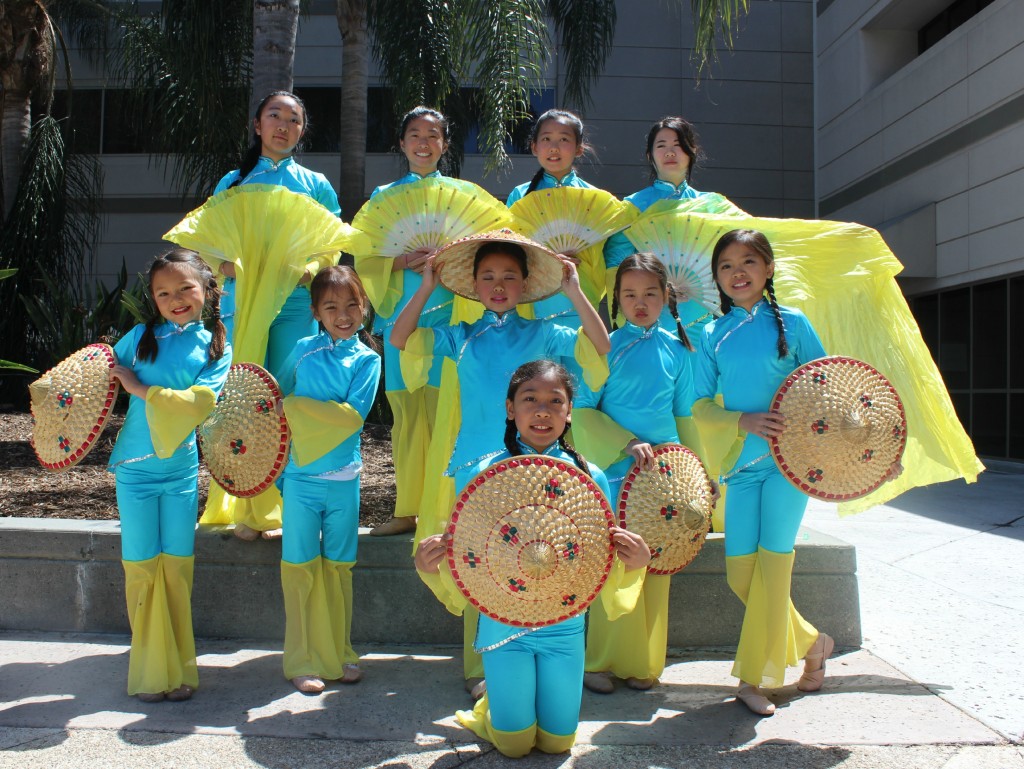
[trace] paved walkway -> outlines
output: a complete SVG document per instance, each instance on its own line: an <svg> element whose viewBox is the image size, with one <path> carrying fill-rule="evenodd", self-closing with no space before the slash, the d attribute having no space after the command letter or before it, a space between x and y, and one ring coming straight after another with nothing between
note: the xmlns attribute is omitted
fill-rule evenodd
<svg viewBox="0 0 1024 769"><path fill-rule="evenodd" d="M892 504L840 521L830 506L812 505L805 523L857 545L865 647L833 658L823 692L802 696L792 684L778 692L776 716L759 720L733 700L728 656L718 651L688 651L674 658L660 686L645 694L622 689L607 697L585 693L579 743L571 754L508 761L453 722L452 713L469 703L459 684L460 665L449 649L365 649L365 682L312 698L296 693L280 674L280 651L232 641L199 641L202 689L190 703L144 705L122 693L128 655L125 636L0 634L0 767L90 767L430 767L671 767L730 769L1024 769L1024 660L1021 656L1024 594L1019 565L1024 558L1024 472L1011 465L985 474L977 485L952 484L911 492Z"/></svg>

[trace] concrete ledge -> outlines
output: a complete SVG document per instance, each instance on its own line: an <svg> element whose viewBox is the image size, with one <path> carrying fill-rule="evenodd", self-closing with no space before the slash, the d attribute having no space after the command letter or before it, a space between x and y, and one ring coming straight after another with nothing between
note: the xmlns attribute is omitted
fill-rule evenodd
<svg viewBox="0 0 1024 769"><path fill-rule="evenodd" d="M0 518L0 629L85 632L128 632L118 523L51 519ZM279 578L280 543L269 542L242 543L221 527L197 532L193 609L195 634L200 637L283 639L284 617ZM411 561L410 537L371 538L361 529L358 565L354 572L353 642L461 644L462 620L447 613L417 577ZM842 647L859 647L862 641L854 547L839 540L804 528L798 537L792 591L795 604L811 623L832 635ZM712 534L696 561L672 578L668 645L675 647L733 646L737 640L743 609L725 582L723 537Z"/></svg>

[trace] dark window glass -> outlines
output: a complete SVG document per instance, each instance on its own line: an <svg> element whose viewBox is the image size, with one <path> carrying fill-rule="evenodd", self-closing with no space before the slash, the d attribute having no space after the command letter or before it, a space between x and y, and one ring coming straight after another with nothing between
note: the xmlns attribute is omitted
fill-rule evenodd
<svg viewBox="0 0 1024 769"><path fill-rule="evenodd" d="M965 389L970 387L969 355L970 291L968 287L944 293L940 296L940 352L938 364L949 389Z"/></svg>
<svg viewBox="0 0 1024 769"><path fill-rule="evenodd" d="M975 286L972 304L973 326L973 336L971 349L973 372L972 388L977 389L1002 389L1007 387L1007 329L1006 280L1002 280Z"/></svg>
<svg viewBox="0 0 1024 769"><path fill-rule="evenodd" d="M69 92L65 89L55 91L52 112L53 116L62 122L65 140L72 151L84 153L100 153L101 123L103 91L98 89L76 89L70 95L71 114L69 114Z"/></svg>
<svg viewBox="0 0 1024 769"><path fill-rule="evenodd" d="M154 119L152 111L131 96L130 92L123 90L105 90L104 95L103 130L102 151L105 154L141 154L160 153L162 149L155 140L153 131L149 129Z"/></svg>
<svg viewBox="0 0 1024 769"><path fill-rule="evenodd" d="M305 104L310 128L305 135L303 141L305 152L335 153L340 151L340 130L341 92L339 87L295 87L294 92Z"/></svg>
<svg viewBox="0 0 1024 769"><path fill-rule="evenodd" d="M921 28L918 33L919 47L919 53L922 53L988 6L994 0L957 0L944 9Z"/></svg>
<svg viewBox="0 0 1024 769"><path fill-rule="evenodd" d="M971 401L969 393L959 392L950 392L950 397L955 411L960 422L968 433L971 434Z"/></svg>
<svg viewBox="0 0 1024 769"><path fill-rule="evenodd" d="M1024 276L1009 280L1009 321L1010 379L1010 388L1024 389Z"/></svg>
<svg viewBox="0 0 1024 769"><path fill-rule="evenodd" d="M937 294L915 298L910 302L911 309L919 326L923 338L931 353L933 358L937 360L939 347L939 298Z"/></svg>
<svg viewBox="0 0 1024 769"><path fill-rule="evenodd" d="M383 153L397 151L398 146L396 137L399 124L395 117L393 92L389 89L378 87L369 87L367 91L367 129L366 152Z"/></svg>
<svg viewBox="0 0 1024 769"><path fill-rule="evenodd" d="M975 393L972 399L972 428L971 435L976 451L980 455L995 457L1006 457L1007 423L1007 396L1003 393Z"/></svg>
<svg viewBox="0 0 1024 769"><path fill-rule="evenodd" d="M1010 394L1009 439L1009 457L1013 459L1024 460L1024 393Z"/></svg>

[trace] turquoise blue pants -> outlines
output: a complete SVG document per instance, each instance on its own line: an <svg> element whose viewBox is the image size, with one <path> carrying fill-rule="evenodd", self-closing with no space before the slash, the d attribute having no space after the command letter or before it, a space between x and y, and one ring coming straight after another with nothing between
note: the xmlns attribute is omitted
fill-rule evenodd
<svg viewBox="0 0 1024 769"><path fill-rule="evenodd" d="M725 515L725 553L727 557L746 555L757 552L758 547L777 553L788 553L793 550L808 498L784 477L770 458L765 458L749 468L745 468L728 479Z"/></svg>
<svg viewBox="0 0 1024 769"><path fill-rule="evenodd" d="M584 668L584 622L581 616L553 626L544 627L482 653L491 723L495 729L507 732L521 731L535 724L550 734L561 736L575 733L578 726Z"/></svg>
<svg viewBox="0 0 1024 769"><path fill-rule="evenodd" d="M287 474L284 479L283 494L283 519L282 560L289 563L302 564L320 556L332 561L343 563L355 563L357 550L360 494L358 478L350 481L333 481L296 474Z"/></svg>
<svg viewBox="0 0 1024 769"><path fill-rule="evenodd" d="M126 561L146 561L162 553L189 558L194 552L195 530L198 515L197 462L183 465L175 456L168 460L151 459L136 463L122 464L115 468L116 495L121 527L122 559Z"/></svg>

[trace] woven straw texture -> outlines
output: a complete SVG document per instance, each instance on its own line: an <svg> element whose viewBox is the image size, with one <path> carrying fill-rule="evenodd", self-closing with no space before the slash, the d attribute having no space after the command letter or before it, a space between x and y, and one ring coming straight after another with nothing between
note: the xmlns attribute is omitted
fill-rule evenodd
<svg viewBox="0 0 1024 769"><path fill-rule="evenodd" d="M494 231L463 238L447 245L436 253L435 264L439 266L438 278L443 285L457 295L473 300L479 300L473 275L473 263L476 252L485 242L505 242L517 244L524 248L527 254L528 280L519 303L524 304L546 298L558 292L561 287L564 264L553 251L509 229L501 229Z"/></svg>
<svg viewBox="0 0 1024 769"><path fill-rule="evenodd" d="M636 208L622 202L604 190L566 187L537 190L514 203L510 210L516 220L514 229L557 253L576 254L603 241L626 228L636 216Z"/></svg>
<svg viewBox="0 0 1024 769"><path fill-rule="evenodd" d="M287 461L290 434L285 419L276 413L275 404L282 397L279 387L271 374L261 367L250 363L232 364L214 411L197 429L203 454L213 479L229 494L239 497L251 497L265 491L281 474Z"/></svg>
<svg viewBox="0 0 1024 769"><path fill-rule="evenodd" d="M118 363L113 350L108 344L90 344L70 356L29 385L33 420L32 444L40 464L46 469L57 471L66 470L81 461L90 451L102 432L119 390L119 383L110 380L109 372Z"/></svg>
<svg viewBox="0 0 1024 769"><path fill-rule="evenodd" d="M365 234L369 241L367 254L395 257L420 249L435 250L455 240L510 225L512 218L508 209L482 188L469 182L432 177L384 190L376 195L362 207L353 220L353 226Z"/></svg>
<svg viewBox="0 0 1024 769"><path fill-rule="evenodd" d="M869 364L852 358L832 356L812 361L799 367L788 376L773 397L771 409L785 415L787 428L783 434L770 442L774 459L782 473L802 491L811 496L830 501L844 501L866 495L882 484L892 463L900 460L907 442L907 424L902 401L890 382Z"/></svg>
<svg viewBox="0 0 1024 769"><path fill-rule="evenodd" d="M593 480L573 465L548 457L529 455L498 462L476 476L456 501L449 524L448 564L457 585L475 607L488 616L510 626L535 627L553 624L580 614L593 601L607 578L614 554L610 532L614 520L607 499Z"/></svg>
<svg viewBox="0 0 1024 769"><path fill-rule="evenodd" d="M662 444L654 448L656 468L642 472L635 466L624 480L618 502L620 526L641 535L651 550L652 559L648 567L649 573L670 575L680 571L696 557L703 545L711 524L712 492L710 481L700 459L689 449L677 444Z"/></svg>

